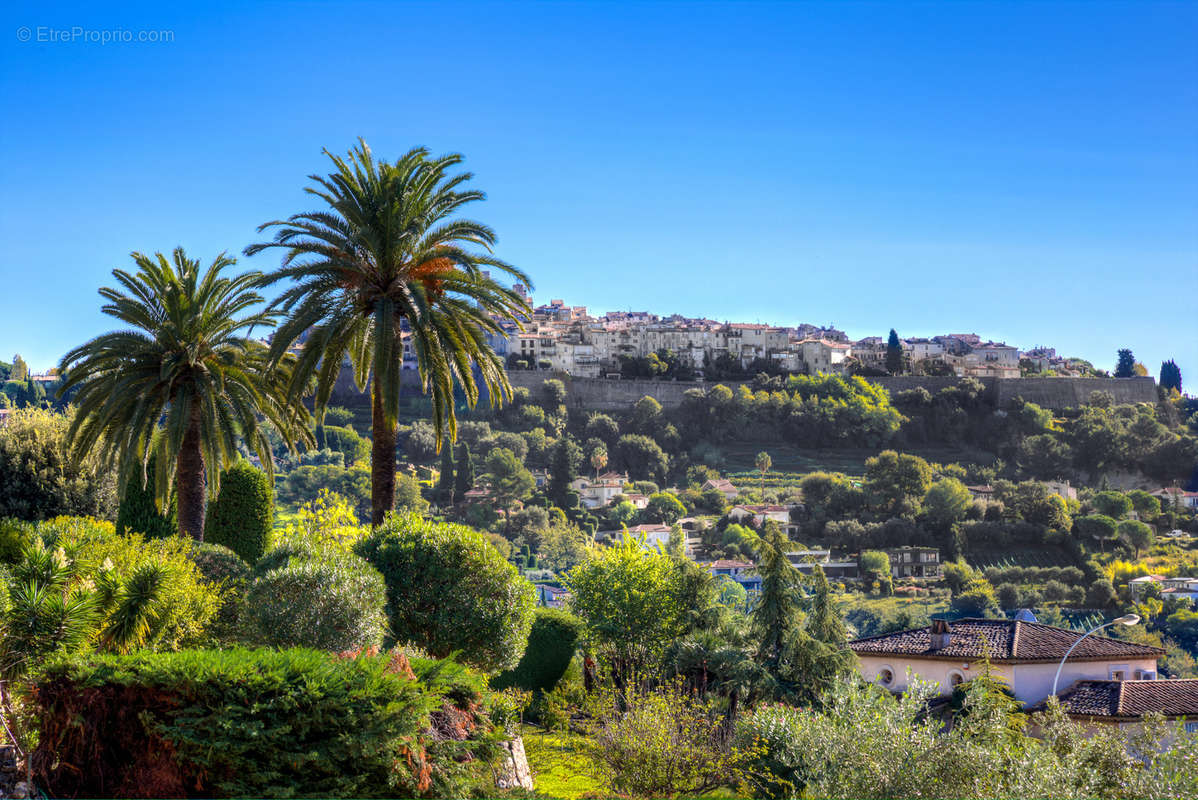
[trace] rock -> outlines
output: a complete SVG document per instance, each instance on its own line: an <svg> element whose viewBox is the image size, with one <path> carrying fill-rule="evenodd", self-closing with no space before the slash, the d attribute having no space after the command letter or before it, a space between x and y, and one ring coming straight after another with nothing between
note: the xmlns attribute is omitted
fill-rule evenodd
<svg viewBox="0 0 1198 800"><path fill-rule="evenodd" d="M502 789L522 788L530 791L535 789L534 783L525 753L522 737L516 737L511 740L501 743L505 754L496 767L496 787Z"/></svg>

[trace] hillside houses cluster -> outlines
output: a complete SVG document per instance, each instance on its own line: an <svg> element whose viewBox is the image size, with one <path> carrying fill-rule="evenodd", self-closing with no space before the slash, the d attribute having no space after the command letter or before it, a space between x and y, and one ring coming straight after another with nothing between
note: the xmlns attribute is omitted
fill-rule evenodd
<svg viewBox="0 0 1198 800"><path fill-rule="evenodd" d="M705 364L727 354L745 367L762 358L791 373L845 373L854 364L883 371L886 361L887 339L873 335L854 342L841 330L807 324L785 327L754 323L740 323L672 315L664 317L644 311L616 311L593 317L585 306L571 306L557 299L536 308L521 330L515 323L505 323L502 334L491 334L489 344L501 357L524 361L531 367L544 367L580 378L595 378L619 374L621 357L646 357L667 348L701 377ZM1020 377L1020 358L1031 358L1043 369L1065 370L1067 362L1048 347L1025 352L1005 343L984 341L977 334L948 334L937 337L900 340L907 368L960 376L1005 378ZM522 285L515 289L528 296Z"/></svg>

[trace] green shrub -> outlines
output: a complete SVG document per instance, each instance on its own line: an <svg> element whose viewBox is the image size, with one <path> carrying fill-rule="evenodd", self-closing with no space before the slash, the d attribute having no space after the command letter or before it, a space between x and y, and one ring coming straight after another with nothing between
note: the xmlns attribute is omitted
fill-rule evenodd
<svg viewBox="0 0 1198 800"><path fill-rule="evenodd" d="M415 644L440 658L460 650L463 661L488 671L515 666L524 650L532 622L535 590L482 534L465 526L433 522L411 514L395 514L355 547L386 579L388 611L395 640Z"/></svg>
<svg viewBox="0 0 1198 800"><path fill-rule="evenodd" d="M222 643L234 641L240 637L241 621L252 571L249 565L232 551L226 547L209 543L194 543L188 555L195 564L203 580L216 588L220 596L220 607L208 631L211 640Z"/></svg>
<svg viewBox="0 0 1198 800"><path fill-rule="evenodd" d="M160 512L155 502L156 486L156 459L152 456L146 468L146 481L144 485L139 482L140 476L135 476L127 485L119 505L116 523L116 530L118 534L133 532L141 533L150 538L162 538L174 534L177 530L177 500L172 496L170 506L165 513Z"/></svg>
<svg viewBox="0 0 1198 800"><path fill-rule="evenodd" d="M308 540L298 538L283 541L269 550L254 564L252 572L255 577L262 576L269 572L286 567L294 560L299 561L310 560L333 555L334 550L330 547L321 547L318 543Z"/></svg>
<svg viewBox="0 0 1198 800"><path fill-rule="evenodd" d="M548 692L552 690L570 665L582 630L582 621L564 610L537 607L524 653L516 667L496 675L491 682L493 689L502 690L513 686L530 691Z"/></svg>
<svg viewBox="0 0 1198 800"><path fill-rule="evenodd" d="M341 658L311 650L231 650L166 654L144 653L126 657L92 656L51 664L40 681L36 710L42 722L37 760L44 765L46 782L60 795L151 797L381 797L466 796L480 792L494 748L486 721L477 711L477 690L449 665L423 665L415 670L402 655ZM447 713L458 723L458 736L444 736Z"/></svg>
<svg viewBox="0 0 1198 800"><path fill-rule="evenodd" d="M209 506L205 529L205 541L228 547L249 563L255 563L268 548L273 524L273 490L265 473L243 460L222 473L219 497Z"/></svg>
<svg viewBox="0 0 1198 800"><path fill-rule="evenodd" d="M21 520L10 518L2 518L0 522L0 564L13 564L20 560L22 551L32 540L34 529L33 524Z"/></svg>
<svg viewBox="0 0 1198 800"><path fill-rule="evenodd" d="M242 615L245 637L254 644L281 647L305 646L334 652L380 646L386 627L386 592L383 577L356 555L328 553L320 557L298 558L255 579L246 596Z"/></svg>

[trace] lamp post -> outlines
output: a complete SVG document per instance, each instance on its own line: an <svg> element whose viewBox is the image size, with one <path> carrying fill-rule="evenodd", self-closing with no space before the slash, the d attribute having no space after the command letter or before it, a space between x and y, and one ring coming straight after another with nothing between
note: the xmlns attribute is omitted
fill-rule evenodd
<svg viewBox="0 0 1198 800"><path fill-rule="evenodd" d="M1051 696L1057 696L1057 690L1059 678L1064 665L1067 659L1074 649L1086 638L1098 631L1116 624L1131 626L1139 623L1142 619L1134 613L1122 616L1094 628L1084 634L1071 645L1062 658L1055 675L1052 689Z"/></svg>

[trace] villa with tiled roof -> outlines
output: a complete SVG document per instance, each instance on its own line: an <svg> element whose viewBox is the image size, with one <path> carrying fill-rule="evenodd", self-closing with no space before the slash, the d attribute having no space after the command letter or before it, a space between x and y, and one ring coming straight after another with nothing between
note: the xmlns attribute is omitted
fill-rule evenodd
<svg viewBox="0 0 1198 800"><path fill-rule="evenodd" d="M933 625L854 640L848 646L857 656L860 675L894 691L903 691L910 683L909 673L938 684L941 694L951 694L953 687L977 675L980 662L988 657L993 674L1007 683L1019 701L1030 705L1041 701L1050 694L1058 663L1083 634L1032 621L968 618L954 621L934 620ZM1072 651L1061 673L1060 687L1082 680L1156 678L1158 660L1165 652L1158 648L1100 636L1089 636Z"/></svg>
<svg viewBox="0 0 1198 800"><path fill-rule="evenodd" d="M1160 714L1169 720L1184 722L1187 732L1198 732L1198 679L1169 679L1165 680L1080 680L1059 693L1059 700L1063 711L1075 720L1090 723L1124 725L1137 724L1147 714ZM1043 710L1046 703L1040 703L1032 710Z"/></svg>

